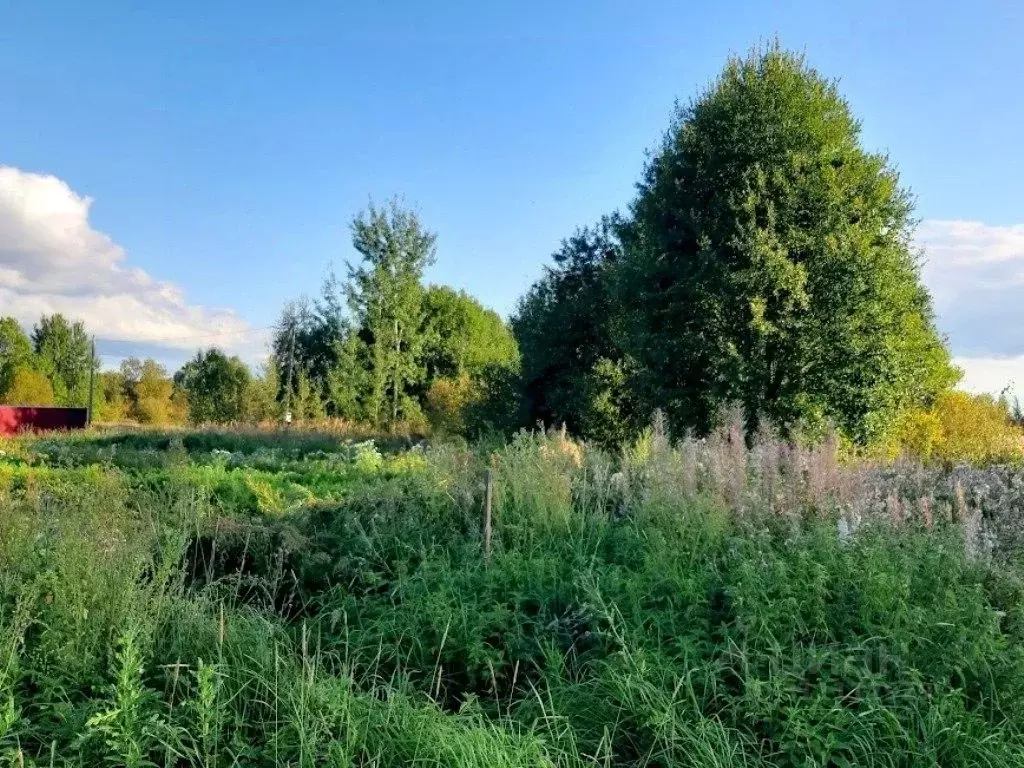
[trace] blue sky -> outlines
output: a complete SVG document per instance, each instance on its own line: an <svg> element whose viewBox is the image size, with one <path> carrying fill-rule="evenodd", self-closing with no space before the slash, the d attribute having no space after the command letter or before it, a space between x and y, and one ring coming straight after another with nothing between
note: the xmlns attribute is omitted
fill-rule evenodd
<svg viewBox="0 0 1024 768"><path fill-rule="evenodd" d="M0 207L0 305L30 320L42 310L59 308L91 320L109 357L143 349L174 361L213 340L253 356L285 300L316 291L327 269L352 257L347 222L370 200L402 195L440 236L432 280L463 287L506 314L563 236L628 202L645 156L666 126L674 99L688 100L713 79L729 55L776 36L835 78L863 121L865 145L889 152L917 197L923 245L935 255L925 272L954 352L966 364L970 386L994 389L1007 377L1024 378L1024 145L1022 141L1024 4L1013 2L782 2L346 3L32 3L25 0L0 9Z"/></svg>

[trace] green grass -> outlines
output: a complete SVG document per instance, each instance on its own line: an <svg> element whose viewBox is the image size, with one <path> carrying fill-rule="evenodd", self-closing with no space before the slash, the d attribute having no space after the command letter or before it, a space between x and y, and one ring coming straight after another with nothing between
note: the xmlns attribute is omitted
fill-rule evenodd
<svg viewBox="0 0 1024 768"><path fill-rule="evenodd" d="M852 472L776 447L749 452L725 441L671 448L655 435L620 457L568 447L558 436L524 436L494 449L441 445L405 453L332 443L307 449L293 436L251 435L230 447L204 437L132 434L9 441L0 464L0 765L75 766L1024 766L1024 574L1012 558L971 558L960 524L867 514L853 536L837 536L837 515L872 506L849 489ZM493 555L485 564L481 529L482 478L489 465L495 478Z"/></svg>

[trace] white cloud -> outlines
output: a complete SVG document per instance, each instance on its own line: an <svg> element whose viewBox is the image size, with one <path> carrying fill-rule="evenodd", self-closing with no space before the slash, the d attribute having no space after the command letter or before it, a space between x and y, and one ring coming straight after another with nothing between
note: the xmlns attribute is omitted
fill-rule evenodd
<svg viewBox="0 0 1024 768"><path fill-rule="evenodd" d="M918 229L918 240L930 247L930 257L947 264L970 267L981 264L1017 261L1019 266L1024 260L1024 225L992 226L976 221L952 220L925 220Z"/></svg>
<svg viewBox="0 0 1024 768"><path fill-rule="evenodd" d="M961 387L971 391L998 393L1011 383L1024 396L1024 225L992 226L977 221L927 220L920 225L916 239L926 255L922 275L933 295L940 328L947 334L956 362L966 372Z"/></svg>
<svg viewBox="0 0 1024 768"><path fill-rule="evenodd" d="M964 376L958 387L971 392L998 395L1005 390L1009 390L1010 395L1018 397L1024 402L1024 355L1016 357L998 358L954 358L954 363L964 371Z"/></svg>
<svg viewBox="0 0 1024 768"><path fill-rule="evenodd" d="M216 344L253 357L264 338L232 310L211 308L188 303L180 288L127 264L125 251L108 236L92 228L88 219L92 199L79 195L61 179L0 165L0 314L14 316L28 326L43 314L58 312L82 321L101 339L138 343L176 349L189 349Z"/></svg>

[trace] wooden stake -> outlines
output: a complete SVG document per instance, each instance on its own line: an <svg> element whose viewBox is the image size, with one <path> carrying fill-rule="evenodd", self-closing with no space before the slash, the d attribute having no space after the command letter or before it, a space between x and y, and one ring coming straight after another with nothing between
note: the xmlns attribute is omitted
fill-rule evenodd
<svg viewBox="0 0 1024 768"><path fill-rule="evenodd" d="M484 554L485 566L489 566L491 555L492 519L493 479L493 469L487 468L485 476L485 498L484 521Z"/></svg>

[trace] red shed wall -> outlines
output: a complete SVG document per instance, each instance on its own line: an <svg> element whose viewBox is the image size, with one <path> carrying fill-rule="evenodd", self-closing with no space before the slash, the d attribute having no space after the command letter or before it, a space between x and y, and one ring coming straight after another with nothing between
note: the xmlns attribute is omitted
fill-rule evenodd
<svg viewBox="0 0 1024 768"><path fill-rule="evenodd" d="M81 429L86 426L87 412L86 408L15 406L0 406L0 434L16 434L21 431L35 431Z"/></svg>

